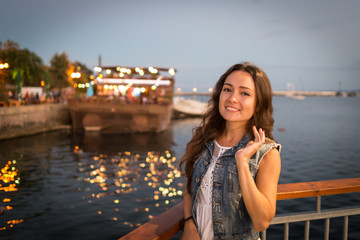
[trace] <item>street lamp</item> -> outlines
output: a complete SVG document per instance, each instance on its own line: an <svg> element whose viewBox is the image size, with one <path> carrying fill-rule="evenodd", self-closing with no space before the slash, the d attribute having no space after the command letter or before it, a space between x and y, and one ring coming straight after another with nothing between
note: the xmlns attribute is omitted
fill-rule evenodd
<svg viewBox="0 0 360 240"><path fill-rule="evenodd" d="M7 63L0 63L0 69L4 69L9 68L9 64Z"/></svg>
<svg viewBox="0 0 360 240"><path fill-rule="evenodd" d="M81 73L79 72L74 72L70 74L72 75L71 76L74 80L75 78L78 79L81 77Z"/></svg>

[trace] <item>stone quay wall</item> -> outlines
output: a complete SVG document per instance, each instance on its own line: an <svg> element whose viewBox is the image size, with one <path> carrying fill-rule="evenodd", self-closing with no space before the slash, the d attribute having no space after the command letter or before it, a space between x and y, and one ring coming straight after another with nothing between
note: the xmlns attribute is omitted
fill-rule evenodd
<svg viewBox="0 0 360 240"><path fill-rule="evenodd" d="M35 134L48 131L60 129L64 127L64 125L69 125L71 122L71 116L67 104L52 104L41 104L29 105L6 107L0 107L0 140Z"/></svg>

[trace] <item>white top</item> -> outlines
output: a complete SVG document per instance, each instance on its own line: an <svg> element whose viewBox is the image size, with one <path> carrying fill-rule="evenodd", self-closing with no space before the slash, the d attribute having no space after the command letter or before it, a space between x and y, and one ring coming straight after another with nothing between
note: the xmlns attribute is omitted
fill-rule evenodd
<svg viewBox="0 0 360 240"><path fill-rule="evenodd" d="M232 148L230 147L223 147L218 144L215 139L215 144L214 153L212 157L211 162L207 171L205 175L202 180L198 193L197 199L195 203L196 212L198 227L199 232L201 240L213 240L214 238L213 226L212 211L212 196L213 178L213 174L215 166L217 159L227 150Z"/></svg>

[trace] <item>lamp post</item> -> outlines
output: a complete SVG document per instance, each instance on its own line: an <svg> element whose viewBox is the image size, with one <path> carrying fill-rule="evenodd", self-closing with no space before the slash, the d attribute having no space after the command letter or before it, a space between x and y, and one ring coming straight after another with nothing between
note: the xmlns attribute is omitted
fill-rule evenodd
<svg viewBox="0 0 360 240"><path fill-rule="evenodd" d="M9 68L9 64L7 63L0 63L0 69L5 69Z"/></svg>
<svg viewBox="0 0 360 240"><path fill-rule="evenodd" d="M9 64L7 63L1 63L0 61L0 70L7 69L9 68ZM1 70L0 75L0 84L5 83L4 79L2 79L2 76L3 74Z"/></svg>

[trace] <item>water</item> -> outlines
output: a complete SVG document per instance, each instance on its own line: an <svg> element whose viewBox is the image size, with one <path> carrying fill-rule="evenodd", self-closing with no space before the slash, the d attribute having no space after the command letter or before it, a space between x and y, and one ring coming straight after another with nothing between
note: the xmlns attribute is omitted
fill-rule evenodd
<svg viewBox="0 0 360 240"><path fill-rule="evenodd" d="M0 182L0 206L7 206L13 208L0 217L0 239L104 239L117 239L181 201L183 178L179 176L178 163L194 126L199 123L199 119L173 120L168 131L158 134L115 135L80 133L75 134L69 131L57 131L9 140L1 141L0 166L3 172ZM358 126L360 119L360 98L333 98L309 97L301 102L283 97L274 97L274 137L283 145L282 154L282 170L279 183L287 183L360 177L360 142ZM315 210L315 200L311 198L292 200L278 201L278 213ZM323 208L344 207L360 204L360 194L345 194L340 197L323 197ZM359 239L360 233L359 227L360 217L349 217L349 239ZM342 219L331 219L331 239L341 239L342 227ZM323 220L311 224L310 239L322 239ZM290 224L290 239L302 239L304 223ZM282 226L273 226L268 230L267 239L281 239ZM14 176L4 177L4 173L18 174ZM8 188L14 190L5 192Z"/></svg>

